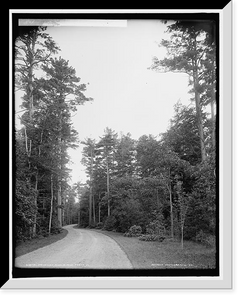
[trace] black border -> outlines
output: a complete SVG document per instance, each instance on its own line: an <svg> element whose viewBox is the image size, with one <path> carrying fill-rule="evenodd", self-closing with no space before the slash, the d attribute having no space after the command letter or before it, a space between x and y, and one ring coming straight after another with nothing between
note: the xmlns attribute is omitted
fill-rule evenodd
<svg viewBox="0 0 243 300"><path fill-rule="evenodd" d="M75 9L91 9L89 10L98 9L117 9L121 10L128 9L133 9L137 10L144 9L156 9L154 10L161 9L188 9L186 10L195 9L222 9L232 0L228 0L214 1L210 0L198 1L185 0L180 2L168 1L164 1L160 3L155 3L150 2L150 3L144 1L139 3L131 3L127 4L123 2L117 3L102 2L90 3L83 3L78 7L77 3L68 3L63 1L61 2L55 3L55 1L49 2L50 3L45 3L45 7L41 6L41 2L37 3L33 3L33 1L25 1L22 3L13 4L15 5L10 9L27 9L35 7L35 9L58 9Z"/></svg>
<svg viewBox="0 0 243 300"><path fill-rule="evenodd" d="M14 41L19 32L18 19L104 19L119 19L124 20L135 19L150 20L148 19L187 20L211 20L215 21L216 33L216 56L217 70L216 74L217 78L216 89L216 147L216 233L216 247L217 251L216 258L216 269L143 269L121 270L77 269L38 269L18 268L14 266L15 249L14 232L15 225L14 216L14 201L12 200L13 205L12 214L13 218L12 225L13 230L12 235L13 246L12 257L12 262L13 266L12 273L13 278L58 277L107 277L112 276L117 277L134 276L139 277L143 276L168 277L173 277L178 276L182 277L195 276L199 277L208 276L220 276L219 261L219 91L219 19L219 13L171 13L167 14L163 13L123 13L122 11L118 13L100 13L96 14L92 13L40 13L12 13L12 43L13 47L12 52L12 60L13 64L12 73L12 79L14 84ZM13 180L13 187L12 194L14 200L15 190L15 140L14 130L15 126L15 119L14 104L12 110L13 121L12 119L13 131L13 146L12 150L13 164L12 168ZM183 9L187 8L183 1ZM219 1L218 1L213 4L219 4Z"/></svg>

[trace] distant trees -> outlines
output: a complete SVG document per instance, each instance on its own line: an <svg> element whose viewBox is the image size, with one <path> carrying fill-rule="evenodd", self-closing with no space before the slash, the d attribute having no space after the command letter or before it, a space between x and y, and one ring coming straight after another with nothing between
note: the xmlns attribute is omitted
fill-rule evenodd
<svg viewBox="0 0 243 300"><path fill-rule="evenodd" d="M106 154L99 152L99 146L105 135L94 144L94 162L93 175L93 182L92 197L99 200L88 206L91 191L90 187L91 181L87 181L87 186L80 197L80 226L103 227L107 230L113 230L125 232L133 225L141 226L142 230L146 233L146 227L152 222L159 222L161 228L164 228L164 233L172 238L181 237L182 248L184 238L196 240L197 235L202 231L206 235L215 236L215 202L216 198L215 179L213 171L215 165L214 160L208 158L201 163L200 154L200 142L195 130L195 141L190 130L183 130L184 119L183 117L179 127L173 125L166 133L157 138L144 135L137 140L131 139L130 134L119 137L110 129L104 130L116 137L109 144L109 172L107 172ZM180 106L179 112L186 112L188 120L195 120L195 110ZM99 220L88 221L89 209L99 216ZM125 173L123 168L119 167L124 164L124 157L121 153L126 154L127 165L125 169L130 171ZM87 154L87 148L84 147L83 154L84 160ZM176 110L173 120L177 119L178 110ZM107 191L107 184L109 184L109 199ZM124 142L124 137L129 137L128 141ZM90 169L87 164L87 174ZM107 183L107 173L110 177ZM205 131L208 136L210 131ZM206 172L205 177L202 172ZM204 186L206 190L202 191ZM110 204L110 210L107 209ZM179 147L180 143L183 148Z"/></svg>
<svg viewBox="0 0 243 300"><path fill-rule="evenodd" d="M15 187L16 197L16 232L17 238L31 238L39 234L50 234L62 226L64 219L65 201L69 172L66 166L69 160L67 149L76 145L77 139L77 132L72 126L70 118L71 112L75 110L77 105L92 100L85 97L84 93L86 86L80 83L80 79L76 75L75 69L70 66L67 61L60 57L55 58L59 48L48 34L44 32L45 28L33 28L27 33L18 37L15 42L15 66L16 88L23 90L22 107L25 111L21 117L22 128L16 132L16 163L17 167Z"/></svg>

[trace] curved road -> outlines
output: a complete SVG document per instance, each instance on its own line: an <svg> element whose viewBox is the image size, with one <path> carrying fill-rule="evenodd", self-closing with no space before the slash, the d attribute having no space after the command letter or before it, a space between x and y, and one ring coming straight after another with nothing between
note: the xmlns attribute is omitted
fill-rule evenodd
<svg viewBox="0 0 243 300"><path fill-rule="evenodd" d="M77 229L73 228L74 224L63 227L69 231L65 238L54 243L21 256L17 257L15 260L15 266L22 268L65 268L72 269L76 268L105 269L129 269L134 268L125 253L113 239L101 233L86 229Z"/></svg>

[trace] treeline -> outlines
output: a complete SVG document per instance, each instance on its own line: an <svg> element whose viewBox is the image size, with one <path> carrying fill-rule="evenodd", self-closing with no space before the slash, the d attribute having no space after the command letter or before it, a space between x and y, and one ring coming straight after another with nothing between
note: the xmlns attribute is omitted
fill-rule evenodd
<svg viewBox="0 0 243 300"><path fill-rule="evenodd" d="M74 188L68 184L69 172L67 165L69 159L67 149L77 147L77 133L71 122L71 113L76 110L76 106L92 100L84 95L87 86L81 83L74 68L70 66L68 61L57 55L60 50L54 41L45 31L44 27L22 28L15 42L15 90L22 90L22 110L16 112L16 119L21 111L21 129L15 129L15 164L16 168L14 184L15 199L14 206L15 236L17 240L32 238L38 235L46 235L59 232L62 225L77 221L77 212L78 208L75 199Z"/></svg>
<svg viewBox="0 0 243 300"><path fill-rule="evenodd" d="M162 226L164 234L173 238L177 236L183 238L214 244L215 240L216 220L216 181L215 152L216 144L215 129L216 57L215 24L211 22L178 21L168 27L168 31L171 35L170 39L161 41L160 46L167 47L167 57L161 60L155 57L151 69L160 72L181 72L189 75L189 84L191 88L192 101L190 106L183 106L178 102L175 106L175 111L168 130L157 138L150 135L141 136L138 140L133 140L130 134L120 136L111 129L106 128L103 136L97 141L89 139L84 140L83 160L89 179L86 186L80 186L79 192L80 204L80 227L95 227L125 232L133 225L141 226L143 233L148 225L156 222ZM205 107L211 107L210 115L206 112Z"/></svg>
<svg viewBox="0 0 243 300"><path fill-rule="evenodd" d="M149 224L156 221L163 227L164 234L171 237L182 237L197 240L210 238L212 240L215 234L216 209L215 162L214 152L212 148L210 135L206 138L207 158L201 162L200 141L196 121L196 114L194 109L185 107L177 103L175 117L171 120L171 126L168 131L157 138L151 135L143 135L138 140L134 140L129 133L120 136L110 128L106 128L102 137L97 141L90 139L84 140L83 157L82 162L86 167L86 171L89 178L86 185L79 185L78 193L80 200L80 219L79 226L84 227L95 227L124 232L134 225L140 226L144 232ZM206 128L205 132L210 132L210 128ZM205 124L207 119L205 115Z"/></svg>

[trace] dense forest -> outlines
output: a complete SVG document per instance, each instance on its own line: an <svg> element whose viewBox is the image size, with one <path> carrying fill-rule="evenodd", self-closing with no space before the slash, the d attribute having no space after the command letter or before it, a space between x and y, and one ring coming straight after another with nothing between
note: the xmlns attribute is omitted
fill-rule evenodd
<svg viewBox="0 0 243 300"><path fill-rule="evenodd" d="M167 131L158 136L144 135L135 140L130 133L120 135L111 128L104 128L104 134L97 140L87 138L81 142L84 151L80 155L81 162L85 166L88 179L86 183L78 182L72 186L68 185L69 170L67 166L69 159L67 149L78 145L77 133L71 122L71 113L75 111L77 106L94 99L85 97L86 85L80 82L75 70L66 60L58 56L59 48L43 27L35 28L19 36L15 43L15 73L16 89L20 89L24 92L22 108L24 112L21 118L22 129L16 131L16 143L15 209L16 239L24 239L59 232L63 225L77 223L80 227L97 228L127 233L131 227L140 229L140 233L148 233L151 228L165 237L187 239L214 245L217 226L216 183L217 176L215 156L216 148L216 96L216 48L214 26L209 22L176 21L166 27L171 39L161 41L159 46L167 48L167 56L162 60L154 57L149 70L157 72L180 72L188 74L191 98L191 102L188 106L182 105L179 100L174 106L174 113Z"/></svg>

